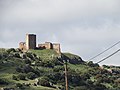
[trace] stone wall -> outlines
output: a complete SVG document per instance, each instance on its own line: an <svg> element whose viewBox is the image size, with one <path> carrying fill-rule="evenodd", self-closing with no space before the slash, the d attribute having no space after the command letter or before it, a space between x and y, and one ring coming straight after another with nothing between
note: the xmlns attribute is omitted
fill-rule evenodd
<svg viewBox="0 0 120 90"><path fill-rule="evenodd" d="M55 43L51 44L53 45L53 49L58 53L61 53L60 46L60 44Z"/></svg>
<svg viewBox="0 0 120 90"><path fill-rule="evenodd" d="M26 43L24 42L20 42L19 44L19 48L22 50L26 50Z"/></svg>
<svg viewBox="0 0 120 90"><path fill-rule="evenodd" d="M61 52L60 48L60 44L58 43L53 43L53 44L50 42L46 42L42 44L38 44L38 47L36 47L36 35L34 34L26 34L26 42L20 42L19 44L19 48L22 50L37 49L35 48L40 49L52 49L56 51L56 52L60 54Z"/></svg>
<svg viewBox="0 0 120 90"><path fill-rule="evenodd" d="M27 51L29 49L35 49L36 47L36 35L34 34L26 34L26 47Z"/></svg>
<svg viewBox="0 0 120 90"><path fill-rule="evenodd" d="M46 42L43 44L38 44L38 48L43 49L52 49L56 51L57 53L61 53L60 46L61 45L56 43L52 44L51 42Z"/></svg>

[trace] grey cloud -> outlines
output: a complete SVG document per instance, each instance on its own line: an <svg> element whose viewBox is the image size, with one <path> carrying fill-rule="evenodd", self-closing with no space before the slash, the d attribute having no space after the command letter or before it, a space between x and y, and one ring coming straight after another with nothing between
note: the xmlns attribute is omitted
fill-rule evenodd
<svg viewBox="0 0 120 90"><path fill-rule="evenodd" d="M59 42L61 43L62 51L71 52L81 56L84 60L88 60L89 58L102 51L114 43L118 41L119 41L120 37L119 32L120 34L120 9L119 11L120 5L119 6L120 1L118 0L0 0L0 47L18 47L18 43L21 41L25 41L25 34L28 33L33 33L37 34L37 42L40 43L46 41ZM114 56L115 57L109 59L107 63L107 61L102 63L103 64L113 64L118 65L120 64L118 60L120 58L119 53ZM92 61L94 61L95 62L119 48L119 44L118 46L114 48L110 51L102 56Z"/></svg>
<svg viewBox="0 0 120 90"><path fill-rule="evenodd" d="M120 8L118 0L112 1L114 0L105 0L107 1L101 0L102 1L96 0L90 0L92 1L87 0L81 1L83 0L69 0L71 1L65 0L54 0L48 1L44 0L33 0L35 1L27 0L23 0L16 2L13 3L14 0L9 0L12 1L8 4L6 4L10 7L5 8L4 11L5 14L4 15L5 19L9 21L9 19L14 22L20 20L18 21L22 21L21 22L25 20L29 22L30 21L39 20L45 22L50 22L48 23L55 22L63 22L67 20L72 20L80 18L88 18L98 16L102 17L103 16L109 17L114 14L120 14L119 8ZM108 3L109 1L109 5ZM9 16L8 14L9 12Z"/></svg>

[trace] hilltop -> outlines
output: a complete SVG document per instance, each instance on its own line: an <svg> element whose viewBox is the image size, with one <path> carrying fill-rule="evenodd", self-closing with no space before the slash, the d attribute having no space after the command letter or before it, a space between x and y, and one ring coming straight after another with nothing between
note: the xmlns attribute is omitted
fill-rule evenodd
<svg viewBox="0 0 120 90"><path fill-rule="evenodd" d="M92 61L88 62L83 61L81 57L70 53L61 53L61 55L60 55L55 51L50 49L38 50L33 50L33 49L26 51L28 52L23 52L19 49L16 49L13 48L9 49L0 49L0 88L2 88L4 90L65 90L64 68L64 62L67 61L68 67L68 77L69 89L72 90L119 90L120 88L120 67L111 66L113 67L107 66L105 65L101 67L97 64L94 64Z"/></svg>

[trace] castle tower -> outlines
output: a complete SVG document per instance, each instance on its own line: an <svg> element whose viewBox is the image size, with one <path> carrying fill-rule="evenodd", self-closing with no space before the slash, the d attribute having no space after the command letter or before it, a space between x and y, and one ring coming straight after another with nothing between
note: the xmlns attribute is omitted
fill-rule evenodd
<svg viewBox="0 0 120 90"><path fill-rule="evenodd" d="M60 44L58 43L53 43L52 46L53 44L53 48L57 53L61 54Z"/></svg>
<svg viewBox="0 0 120 90"><path fill-rule="evenodd" d="M36 47L36 35L34 34L26 34L26 47L27 51L29 49L35 49Z"/></svg>

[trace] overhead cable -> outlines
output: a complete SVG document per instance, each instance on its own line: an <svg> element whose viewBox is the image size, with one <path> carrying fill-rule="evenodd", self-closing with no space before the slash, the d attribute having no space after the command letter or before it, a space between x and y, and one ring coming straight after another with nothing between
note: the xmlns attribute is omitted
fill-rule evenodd
<svg viewBox="0 0 120 90"><path fill-rule="evenodd" d="M108 56L101 60L96 63L99 63L106 60L107 59L114 55L120 51L120 49L118 49L118 50Z"/></svg>
<svg viewBox="0 0 120 90"><path fill-rule="evenodd" d="M120 41L118 41L118 42L114 44L105 50L93 57L88 60L91 60L99 56L112 48L120 43Z"/></svg>

